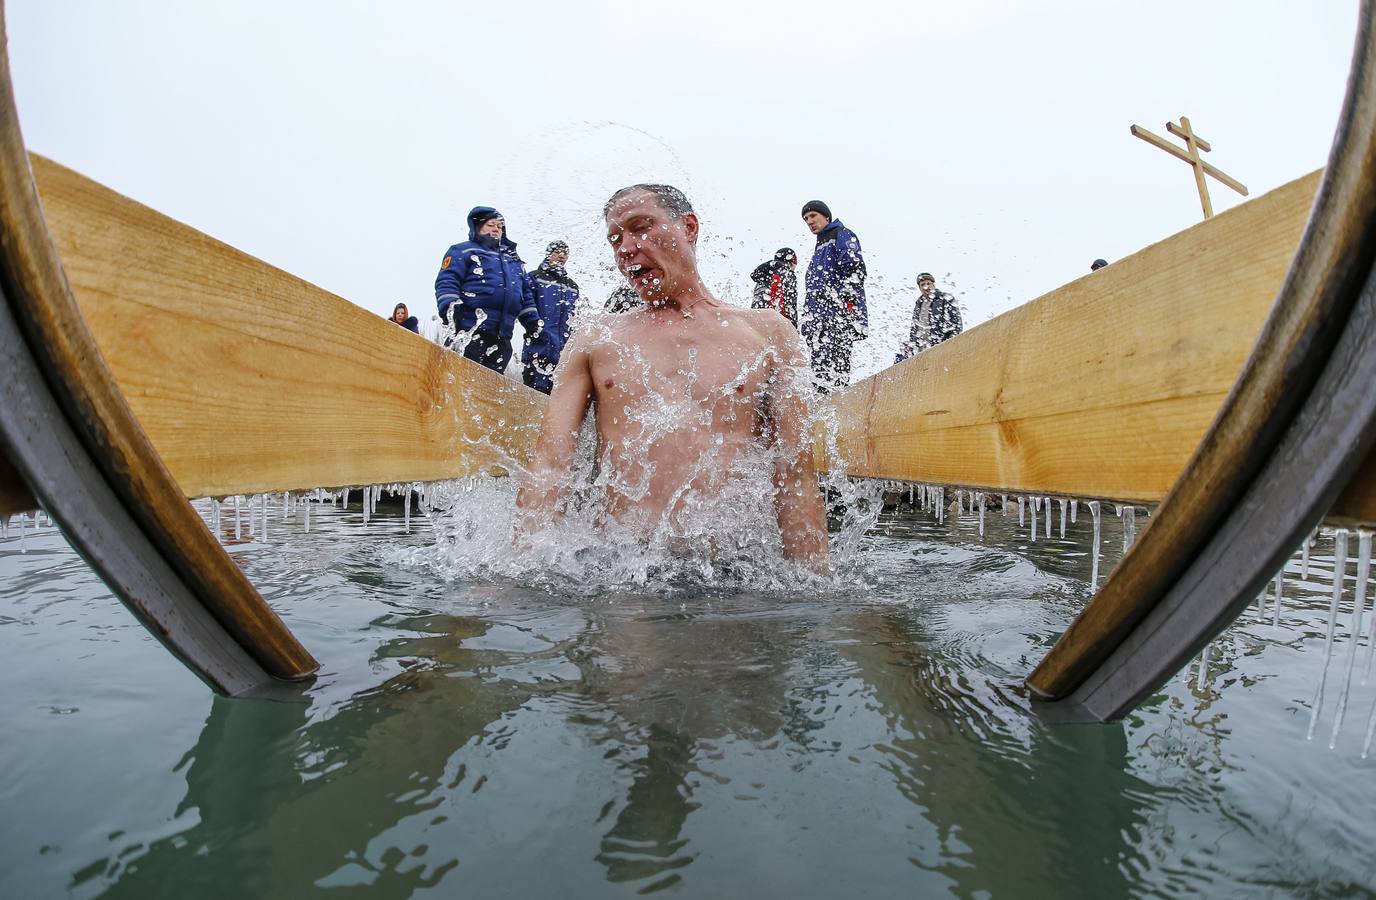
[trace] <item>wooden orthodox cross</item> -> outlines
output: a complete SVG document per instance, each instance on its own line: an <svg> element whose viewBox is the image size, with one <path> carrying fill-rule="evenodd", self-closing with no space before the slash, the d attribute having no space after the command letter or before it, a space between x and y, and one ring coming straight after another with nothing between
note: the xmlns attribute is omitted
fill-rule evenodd
<svg viewBox="0 0 1376 900"><path fill-rule="evenodd" d="M1188 118L1181 115L1179 125L1173 122L1167 122L1167 128L1170 133L1185 140L1186 148L1182 149L1169 141L1134 124L1130 129L1132 134L1190 164L1193 170L1205 220L1213 216L1213 211L1207 188L1205 176L1211 176L1244 196L1248 195L1248 189L1242 184L1200 158L1200 151L1209 152L1212 148L1208 142L1194 134Z"/></svg>

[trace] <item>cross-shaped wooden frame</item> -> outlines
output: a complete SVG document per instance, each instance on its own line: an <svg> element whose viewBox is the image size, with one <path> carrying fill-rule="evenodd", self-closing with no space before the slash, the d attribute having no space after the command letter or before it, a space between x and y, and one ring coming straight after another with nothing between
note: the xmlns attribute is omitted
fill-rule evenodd
<svg viewBox="0 0 1376 900"><path fill-rule="evenodd" d="M1179 124L1168 122L1166 127L1170 133L1185 140L1187 149L1182 149L1165 139L1135 124L1130 127L1130 133L1190 164L1193 170L1205 219L1214 216L1206 184L1205 175L1211 176L1244 196L1249 194L1247 187L1200 158L1200 151L1211 152L1211 144L1194 134L1188 118L1182 115Z"/></svg>

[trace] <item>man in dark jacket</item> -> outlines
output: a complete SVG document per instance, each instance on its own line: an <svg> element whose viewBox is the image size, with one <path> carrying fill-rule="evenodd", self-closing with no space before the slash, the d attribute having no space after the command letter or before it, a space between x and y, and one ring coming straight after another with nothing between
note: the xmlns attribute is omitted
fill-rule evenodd
<svg viewBox="0 0 1376 900"><path fill-rule="evenodd" d="M755 285L752 291L752 309L773 308L797 328L797 292L796 275L797 253L790 248L782 248L776 252L773 258L757 267L750 276Z"/></svg>
<svg viewBox="0 0 1376 900"><path fill-rule="evenodd" d="M569 255L568 245L563 241L554 241L548 245L545 259L530 275L540 326L535 332L527 334L522 355L524 384L547 394L552 393L552 377L571 329L571 321L579 296L579 287L567 274L564 267Z"/></svg>
<svg viewBox="0 0 1376 900"><path fill-rule="evenodd" d="M444 345L497 372L504 372L512 354L511 338L518 320L528 333L538 329L538 318L532 286L516 250L516 244L506 237L503 219L495 208L479 206L469 212L469 240L451 246L444 257L434 286L440 317L450 330Z"/></svg>
<svg viewBox="0 0 1376 900"><path fill-rule="evenodd" d="M962 319L954 295L935 290L933 275L923 272L916 277L919 295L916 301L908 340L901 344L894 363L901 362L916 354L958 335L963 329Z"/></svg>
<svg viewBox="0 0 1376 900"><path fill-rule="evenodd" d="M833 216L825 203L814 200L803 206L803 220L818 240L806 274L805 316L801 331L810 348L812 366L819 392L849 384L853 343L867 337L868 323L864 285L866 270L858 237Z"/></svg>

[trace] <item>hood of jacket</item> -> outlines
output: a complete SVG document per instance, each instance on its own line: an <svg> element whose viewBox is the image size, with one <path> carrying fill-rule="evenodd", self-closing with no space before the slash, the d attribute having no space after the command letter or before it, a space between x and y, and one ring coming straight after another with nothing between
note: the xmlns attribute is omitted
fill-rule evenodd
<svg viewBox="0 0 1376 900"><path fill-rule="evenodd" d="M506 250L515 255L517 244L509 238L504 227L502 238L498 241L489 237L479 235L479 225L476 220L481 216L493 214L501 215L495 208L486 206L477 206L470 210L467 219L469 234L469 240L495 250Z"/></svg>

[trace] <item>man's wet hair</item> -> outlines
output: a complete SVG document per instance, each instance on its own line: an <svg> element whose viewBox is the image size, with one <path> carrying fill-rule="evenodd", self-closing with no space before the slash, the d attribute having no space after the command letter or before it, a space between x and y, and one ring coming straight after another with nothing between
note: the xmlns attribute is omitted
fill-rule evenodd
<svg viewBox="0 0 1376 900"><path fill-rule="evenodd" d="M643 191L653 194L658 200L660 204L671 217L677 219L694 212L691 203L683 192L675 187L666 184L638 183L623 188L615 192L604 205L603 215L605 220L615 204L627 195L639 191Z"/></svg>

